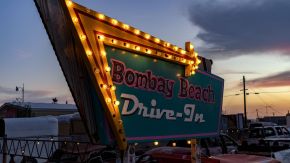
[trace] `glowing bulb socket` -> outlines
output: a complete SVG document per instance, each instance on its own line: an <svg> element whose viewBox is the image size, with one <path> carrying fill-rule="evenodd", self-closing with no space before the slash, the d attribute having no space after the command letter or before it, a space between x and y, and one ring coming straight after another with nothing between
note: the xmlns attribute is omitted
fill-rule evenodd
<svg viewBox="0 0 290 163"><path fill-rule="evenodd" d="M86 53L89 57L90 56L92 55L92 51L91 50L87 50Z"/></svg>
<svg viewBox="0 0 290 163"><path fill-rule="evenodd" d="M100 69L96 68L94 70L95 73L100 73Z"/></svg>
<svg viewBox="0 0 290 163"><path fill-rule="evenodd" d="M148 39L151 37L149 34L145 34L145 38Z"/></svg>
<svg viewBox="0 0 290 163"><path fill-rule="evenodd" d="M110 72L111 70L111 68L110 67L106 67L105 70L106 72Z"/></svg>
<svg viewBox="0 0 290 163"><path fill-rule="evenodd" d="M103 41L104 40L104 36L103 35L99 35L97 36L99 40Z"/></svg>
<svg viewBox="0 0 290 163"><path fill-rule="evenodd" d="M155 37L155 42L158 43L160 42L160 39L156 38Z"/></svg>
<svg viewBox="0 0 290 163"><path fill-rule="evenodd" d="M72 2L71 0L67 0L66 3L67 6L70 7L71 7L73 3Z"/></svg>
<svg viewBox="0 0 290 163"><path fill-rule="evenodd" d="M154 144L156 146L160 145L159 144L159 142L158 141L154 141L153 145Z"/></svg>
<svg viewBox="0 0 290 163"><path fill-rule="evenodd" d="M104 19L106 17L102 14L98 14L98 18L100 19Z"/></svg>
<svg viewBox="0 0 290 163"><path fill-rule="evenodd" d="M106 98L106 102L109 103L112 101L111 98Z"/></svg>
<svg viewBox="0 0 290 163"><path fill-rule="evenodd" d="M112 85L111 84L110 89L114 91L115 89L116 91L116 86Z"/></svg>
<svg viewBox="0 0 290 163"><path fill-rule="evenodd" d="M82 35L80 36L81 40L86 40L87 36L86 38L86 35Z"/></svg>
<svg viewBox="0 0 290 163"><path fill-rule="evenodd" d="M111 21L113 25L117 25L118 23L119 22L115 19L112 19Z"/></svg>
<svg viewBox="0 0 290 163"><path fill-rule="evenodd" d="M78 22L78 18L74 17L72 18L73 22L77 23Z"/></svg>
<svg viewBox="0 0 290 163"><path fill-rule="evenodd" d="M139 46L135 46L135 50L139 51L140 49L140 47Z"/></svg>
<svg viewBox="0 0 290 163"><path fill-rule="evenodd" d="M174 141L172 144L173 147L176 147L176 143Z"/></svg>
<svg viewBox="0 0 290 163"><path fill-rule="evenodd" d="M140 30L135 29L134 33L137 35L141 34L140 33Z"/></svg>
<svg viewBox="0 0 290 163"><path fill-rule="evenodd" d="M107 89L107 85L105 84L101 84L100 86L102 87L100 88Z"/></svg>
<svg viewBox="0 0 290 163"><path fill-rule="evenodd" d="M106 56L106 52L104 51L102 51L101 54L102 56Z"/></svg>
<svg viewBox="0 0 290 163"><path fill-rule="evenodd" d="M123 24L123 28L127 30L131 27L130 26L126 24Z"/></svg>
<svg viewBox="0 0 290 163"><path fill-rule="evenodd" d="M118 101L114 101L114 105L118 106L119 104L120 106L120 102Z"/></svg>

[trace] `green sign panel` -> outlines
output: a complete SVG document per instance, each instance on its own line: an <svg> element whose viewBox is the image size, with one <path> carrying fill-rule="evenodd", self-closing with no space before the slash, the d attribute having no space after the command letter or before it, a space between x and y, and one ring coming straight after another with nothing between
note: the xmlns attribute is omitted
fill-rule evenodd
<svg viewBox="0 0 290 163"><path fill-rule="evenodd" d="M120 103L119 107L127 139L130 142L166 139L180 139L212 136L218 134L222 102L224 80L216 76L200 71L188 78L184 77L184 66L177 64L140 55L130 52L108 46L105 47L111 71L112 80L116 86L116 95Z"/></svg>

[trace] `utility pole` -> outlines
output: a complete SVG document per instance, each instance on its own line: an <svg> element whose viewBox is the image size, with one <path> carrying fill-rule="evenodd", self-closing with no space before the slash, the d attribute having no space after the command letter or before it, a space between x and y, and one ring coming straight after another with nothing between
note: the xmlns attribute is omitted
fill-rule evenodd
<svg viewBox="0 0 290 163"><path fill-rule="evenodd" d="M244 115L245 119L244 123L244 127L247 128L247 117L246 102L246 90L245 86L246 88L245 83L245 76L243 76L243 87L244 101Z"/></svg>
<svg viewBox="0 0 290 163"><path fill-rule="evenodd" d="M258 110L259 109L256 109L257 119L257 121L259 117Z"/></svg>
<svg viewBox="0 0 290 163"><path fill-rule="evenodd" d="M24 84L23 82L22 93L22 103L24 103Z"/></svg>

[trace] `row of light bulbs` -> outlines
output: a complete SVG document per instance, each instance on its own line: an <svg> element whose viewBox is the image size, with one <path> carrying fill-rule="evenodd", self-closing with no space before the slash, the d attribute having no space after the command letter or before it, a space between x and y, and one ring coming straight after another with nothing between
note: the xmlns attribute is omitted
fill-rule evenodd
<svg viewBox="0 0 290 163"><path fill-rule="evenodd" d="M131 27L127 24L126 24L119 22L115 19L110 18L106 18L106 16L98 12L97 17L102 20L109 19L112 24L112 25L116 25L120 24L120 28L121 27L126 30L130 30L130 28L131 28L135 35L139 35L144 37L144 38L148 40L150 39L154 41L155 43L160 44L164 44L162 45L169 48L171 47L175 52L179 51L182 55L187 53L186 52L186 51L182 49L172 45L168 42L162 41L158 38L154 37L147 33L142 32L139 30ZM164 58L173 60L189 64L191 67L191 75L195 74L195 70L198 69L198 65L201 61L198 58L198 53L194 52L195 63L195 67L194 65L194 61L192 60L188 60L184 58L176 57L172 57L172 55L166 54L164 54ZM140 46L134 44L130 45L129 43L125 42L121 42L121 46L123 44L124 47L133 49L134 50L139 51L143 50L147 54L152 54L152 50L148 48L142 48L142 50ZM103 41L105 40L105 36L101 35L96 35L99 40ZM80 38L84 42L87 38L87 36L81 33ZM87 56L92 56L93 52L89 49L87 49L86 52ZM67 0L66 3L68 7L71 7L73 4L71 0ZM106 41L113 44L117 44L117 40L113 39L110 40L112 41ZM77 17L72 17L73 22L76 23L79 21ZM106 72L110 72L111 68L108 66L104 68ZM119 106L120 102L116 100L112 102L114 103L113 104ZM109 98L106 98L106 102L111 103L113 99ZM190 46L190 51L194 51L194 47L191 43ZM102 50L101 55L105 57L107 52L103 51ZM105 84L101 84L101 88L106 89L108 89L107 88ZM99 73L100 71L97 67L94 72ZM159 56L163 55L161 54L163 53L157 52L155 53Z"/></svg>
<svg viewBox="0 0 290 163"><path fill-rule="evenodd" d="M143 50L146 54L152 54L152 50L148 48L141 48L141 46L128 43L128 42L118 41L114 39L106 38L104 35L98 34L97 37L100 41L105 41L112 44L117 44L121 46L123 46L127 48L130 48L134 50L139 51ZM179 61L183 63L187 63L191 65L195 64L193 60L188 60L184 58L177 57L173 57L172 55L164 53L163 54L160 52L156 52L158 56L160 56L164 55L164 58L167 59L173 59L177 61ZM194 52L194 57L198 58L198 53L196 52ZM196 59L196 65L198 65L201 61L198 59ZM81 40L85 40L83 39L87 37L82 35L79 37L84 38ZM106 52L102 51L104 52L101 52L105 57L106 53ZM196 69L199 67L195 66L195 70Z"/></svg>
<svg viewBox="0 0 290 163"><path fill-rule="evenodd" d="M158 141L154 141L153 143L156 147L157 145L158 147L159 143ZM172 145L174 147L177 145L176 142L172 142L171 146ZM190 145L191 143L191 141L189 140L187 140L187 144Z"/></svg>
<svg viewBox="0 0 290 163"><path fill-rule="evenodd" d="M172 55L166 54L165 53L165 58L168 59L174 59L183 63L187 63L191 65L192 65L192 72L190 73L194 74L196 69L198 69L198 65L201 61L197 59L196 62L197 62L195 67L193 67L194 61L189 61L186 59L185 58L181 59L178 57L173 58ZM134 45L132 44L131 48L137 51L140 51L141 49L141 47L137 45ZM105 39L105 36L101 35L97 35L97 38L102 41L106 40ZM145 53L150 54L152 54L152 50L148 49L149 48L144 48ZM123 42L123 46L127 48L130 48L130 44L126 42ZM89 56L93 55L91 50L87 50L86 53ZM113 39L111 39L111 43L113 44L117 44L117 40ZM80 35L81 40L86 40L86 36L84 35ZM106 56L106 52L104 51L102 51L101 54L102 56ZM105 69L107 72L110 71L110 67L106 67ZM196 52L194 54L196 58L199 55ZM157 53L158 57L159 56L163 55L161 53Z"/></svg>
<svg viewBox="0 0 290 163"><path fill-rule="evenodd" d="M103 14L99 13L98 12L97 17L102 20L109 19L111 24L116 26L119 25L119 27L120 27L126 30L130 30L131 27L135 35L139 35L144 37L144 38L148 40L151 38L155 43L159 44L163 44L163 46L170 48L170 46L173 50L177 52L178 50L182 55L187 53L186 52L186 51L176 46L170 44L170 43L163 41L162 41L158 38L154 37L147 33L143 32L142 32L139 30L129 26L128 24L122 23L115 19L107 17ZM197 65L201 62L198 58L198 52L197 54L195 51L194 56L196 59L196 65ZM68 7L71 7L73 4L71 0L67 0L66 3ZM78 18L74 17L71 19L76 23L78 22ZM85 40L86 38L86 36L85 35L81 35L81 40ZM146 51L147 54L151 54L152 50L148 49ZM185 59L181 59L182 63L184 63L188 60ZM194 50L194 46L192 45L190 45L190 49L193 50ZM135 49L136 50L140 49L139 45L138 47L137 45ZM90 50L89 50L87 54L90 55L92 54ZM100 36L99 39L104 39L104 36ZM194 67L193 71L198 68ZM111 42L114 43L115 40ZM126 45L129 46L129 44ZM170 59L171 55L169 58ZM191 64L193 64L192 62Z"/></svg>

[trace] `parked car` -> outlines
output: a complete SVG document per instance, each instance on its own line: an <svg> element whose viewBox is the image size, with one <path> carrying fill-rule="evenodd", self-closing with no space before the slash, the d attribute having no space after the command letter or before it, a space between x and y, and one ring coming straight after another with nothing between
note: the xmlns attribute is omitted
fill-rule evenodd
<svg viewBox="0 0 290 163"><path fill-rule="evenodd" d="M271 139L276 140L288 139L290 138L290 134L287 128L286 128L282 126L264 126L262 127L257 127L249 129L248 133L248 137L245 139L244 139L242 144L251 145L266 145L264 144L268 141L270 142ZM270 145L272 145L271 143ZM273 142L274 144L274 141Z"/></svg>
<svg viewBox="0 0 290 163"><path fill-rule="evenodd" d="M166 163L173 162L181 162L186 161L184 162L190 161L191 157L191 146L190 142L187 141L189 140L172 140L167 143L167 146L164 147L160 147L152 149L146 152L141 156L137 159L144 163L144 160L152 160L148 162L150 162L155 159L159 162L161 161L157 158L159 158L159 153L161 157L161 160L169 160L171 161L166 161ZM238 152L239 144L232 138L227 135L223 134L221 134L215 137L204 138L200 139L201 155L204 159L209 157L212 156L223 154L234 154Z"/></svg>
<svg viewBox="0 0 290 163"><path fill-rule="evenodd" d="M153 149L147 152L141 157L137 160L137 163L191 163L191 153L190 148L182 147L170 147L166 146L168 147L161 147ZM201 156L201 162L204 163L256 163L279 163L281 162L277 160L270 157L258 156L254 155L238 154L220 154L216 156L206 157Z"/></svg>

